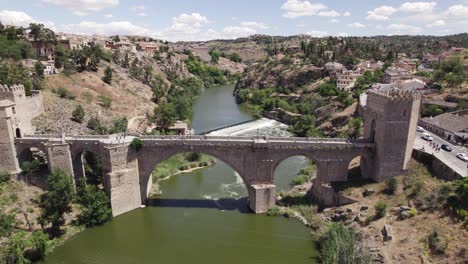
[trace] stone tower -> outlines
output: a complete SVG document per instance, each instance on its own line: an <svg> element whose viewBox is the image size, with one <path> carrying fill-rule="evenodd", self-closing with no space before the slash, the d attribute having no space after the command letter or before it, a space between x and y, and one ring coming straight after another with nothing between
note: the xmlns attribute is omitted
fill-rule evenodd
<svg viewBox="0 0 468 264"><path fill-rule="evenodd" d="M26 96L25 90L23 85L14 85L10 86L4 85L0 85L0 153L2 154L0 160L0 170L1 170L11 173L18 173L20 170L18 162L17 155L15 148L15 138L20 138L25 134L29 134L33 133L35 129L31 122L33 118L43 112L42 96L40 91L32 91L32 96Z"/></svg>
<svg viewBox="0 0 468 264"><path fill-rule="evenodd" d="M363 117L364 121L364 137L375 143L376 147L375 154L371 159L363 160L361 165L363 176L369 178L379 181L399 175L404 172L411 157L417 123L419 119L419 115L422 95L418 92L406 91L395 89L388 91L369 91Z"/></svg>

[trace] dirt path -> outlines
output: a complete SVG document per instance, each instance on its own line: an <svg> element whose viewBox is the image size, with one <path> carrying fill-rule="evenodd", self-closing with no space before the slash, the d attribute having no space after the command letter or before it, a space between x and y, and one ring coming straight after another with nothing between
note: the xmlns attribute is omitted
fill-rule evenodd
<svg viewBox="0 0 468 264"><path fill-rule="evenodd" d="M146 120L146 116L134 116L136 117L132 117L128 122L128 131L131 132L139 132L140 125Z"/></svg>

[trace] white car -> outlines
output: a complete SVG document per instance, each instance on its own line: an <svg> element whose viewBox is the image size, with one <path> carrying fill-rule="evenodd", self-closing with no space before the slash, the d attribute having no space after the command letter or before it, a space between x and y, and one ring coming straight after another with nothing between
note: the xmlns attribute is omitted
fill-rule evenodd
<svg viewBox="0 0 468 264"><path fill-rule="evenodd" d="M468 154L463 153L459 153L458 155L457 153L457 158L458 158L466 162L468 162Z"/></svg>
<svg viewBox="0 0 468 264"><path fill-rule="evenodd" d="M423 133L422 138L427 141L433 141L433 137L428 133Z"/></svg>
<svg viewBox="0 0 468 264"><path fill-rule="evenodd" d="M416 131L419 132L424 132L424 128L420 126L417 126L417 127Z"/></svg>

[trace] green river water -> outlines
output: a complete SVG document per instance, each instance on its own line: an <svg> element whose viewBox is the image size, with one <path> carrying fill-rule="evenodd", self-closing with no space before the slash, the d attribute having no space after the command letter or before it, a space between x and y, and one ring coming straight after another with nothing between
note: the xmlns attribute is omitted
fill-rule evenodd
<svg viewBox="0 0 468 264"><path fill-rule="evenodd" d="M189 173L180 174L161 183L162 194L160 199L144 209L139 209L115 218L110 222L102 226L85 230L54 250L47 258L45 263L153 263L170 264L253 263L279 263L290 264L315 263L318 254L310 234L310 230L294 219L251 214L247 207L246 189L238 175L226 164L218 160L214 166ZM198 99L193 108L193 116L192 125L196 132L200 132L253 119L251 115L237 106L232 95L233 85L227 85L206 90ZM295 157L282 162L275 173L275 183L279 189L288 189L291 178L308 163L304 158Z"/></svg>

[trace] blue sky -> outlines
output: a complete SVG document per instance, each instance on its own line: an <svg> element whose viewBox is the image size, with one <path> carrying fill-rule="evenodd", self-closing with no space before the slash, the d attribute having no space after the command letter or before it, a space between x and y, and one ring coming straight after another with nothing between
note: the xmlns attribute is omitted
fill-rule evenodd
<svg viewBox="0 0 468 264"><path fill-rule="evenodd" d="M239 0L232 1L212 0L170 0L164 1L152 0L0 0L0 20L5 24L26 25L31 22L40 22L57 31L82 34L140 34L174 41L181 40L205 40L219 38L234 38L257 34L283 35L308 34L315 36L339 35L344 36L407 34L443 35L468 32L468 0L399 1L395 0Z"/></svg>

